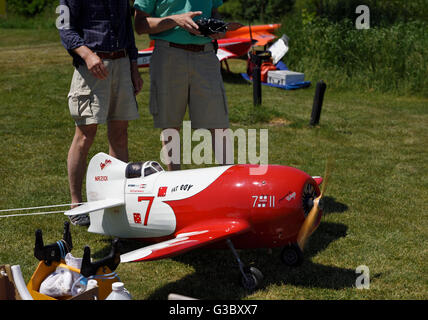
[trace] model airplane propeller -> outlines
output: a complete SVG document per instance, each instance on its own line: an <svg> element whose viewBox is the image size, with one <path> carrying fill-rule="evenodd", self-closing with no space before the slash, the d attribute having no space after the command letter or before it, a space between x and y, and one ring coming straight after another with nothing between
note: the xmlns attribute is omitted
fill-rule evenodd
<svg viewBox="0 0 428 320"><path fill-rule="evenodd" d="M235 256L242 275L243 285L248 289L254 289L262 278L261 272L255 268L247 268L241 261L235 249L284 247L281 259L288 265L298 265L302 260L302 250L307 239L320 223L322 210L320 202L325 190L325 182L321 193L319 187L323 180L321 177L313 177L296 168L277 165L266 165L263 174L255 174L260 167L256 165L232 165L177 171L164 171L158 163L153 161L132 163L128 164L100 152L92 158L89 164L86 179L87 203L66 212L66 215L90 214L90 225L88 231L121 238L135 239L150 243L150 245L121 255L121 262L142 261L168 258L204 246L229 247Z"/></svg>
<svg viewBox="0 0 428 320"><path fill-rule="evenodd" d="M327 163L324 178L324 182L320 194L317 198L313 200L313 206L301 228L299 232L297 237L297 241L299 248L303 251L305 245L310 235L315 231L316 227L316 222L318 217L319 211L323 208L322 198L325 192L328 180L330 173L332 162L331 158Z"/></svg>

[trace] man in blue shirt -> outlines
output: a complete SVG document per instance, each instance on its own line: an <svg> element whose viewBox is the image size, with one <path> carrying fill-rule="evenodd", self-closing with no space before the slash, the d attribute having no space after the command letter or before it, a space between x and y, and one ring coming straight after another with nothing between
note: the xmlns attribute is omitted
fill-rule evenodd
<svg viewBox="0 0 428 320"><path fill-rule="evenodd" d="M61 0L60 4L67 7L69 24L60 29L61 42L73 58L75 69L68 96L69 108L76 125L74 138L70 147L67 161L72 207L82 202L82 185L88 153L95 137L98 125L107 123L107 127L109 146L109 154L125 162L128 162L128 137L127 133L128 121L139 118L135 96L141 90L143 82L138 71L137 63L138 51L135 44L129 0ZM71 218L71 223L79 225L89 225L89 216L76 216Z"/></svg>

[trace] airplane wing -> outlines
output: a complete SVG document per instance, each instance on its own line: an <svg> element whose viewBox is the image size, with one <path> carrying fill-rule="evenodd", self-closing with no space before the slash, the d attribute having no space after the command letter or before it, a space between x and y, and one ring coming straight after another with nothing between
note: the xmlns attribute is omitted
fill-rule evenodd
<svg viewBox="0 0 428 320"><path fill-rule="evenodd" d="M79 206L65 212L63 213L68 216L75 215L80 215L85 214L103 209L114 207L121 205L124 205L124 200L122 199L104 199L106 200L92 201Z"/></svg>
<svg viewBox="0 0 428 320"><path fill-rule="evenodd" d="M252 43L251 39L241 38L227 38L223 39L218 39L218 46L217 56L220 61L231 58L238 57L246 55L251 48L252 47Z"/></svg>
<svg viewBox="0 0 428 320"><path fill-rule="evenodd" d="M226 38L251 38L255 41L254 45L259 46L264 46L277 37L274 34L276 29L277 29L282 25L278 24L271 24L269 25L263 25L245 26L236 30L232 31L228 31L226 34Z"/></svg>
<svg viewBox="0 0 428 320"><path fill-rule="evenodd" d="M221 240L228 238L234 235L248 231L250 227L249 223L245 220L237 219L220 219L213 221L208 221L185 228L176 233L176 237L172 239L152 245L141 248L121 255L121 262L145 261L171 257L202 246Z"/></svg>
<svg viewBox="0 0 428 320"><path fill-rule="evenodd" d="M222 61L226 59L237 57L238 55L227 50L220 48L219 48L217 52L217 59L218 57L219 61Z"/></svg>

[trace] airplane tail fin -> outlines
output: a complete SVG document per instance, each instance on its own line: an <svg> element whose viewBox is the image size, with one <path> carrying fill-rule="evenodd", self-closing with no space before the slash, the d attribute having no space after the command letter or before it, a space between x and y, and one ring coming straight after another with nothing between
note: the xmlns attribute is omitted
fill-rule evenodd
<svg viewBox="0 0 428 320"><path fill-rule="evenodd" d="M96 201L108 199L122 199L124 195L125 172L126 172L127 163L123 162L104 153L97 153L91 160L88 166L86 179L87 201Z"/></svg>
<svg viewBox="0 0 428 320"><path fill-rule="evenodd" d="M65 212L66 215L74 215L85 214L116 206L122 205L125 203L124 198L124 193L125 175L127 164L104 153L97 153L91 160L88 166L86 178L87 203Z"/></svg>

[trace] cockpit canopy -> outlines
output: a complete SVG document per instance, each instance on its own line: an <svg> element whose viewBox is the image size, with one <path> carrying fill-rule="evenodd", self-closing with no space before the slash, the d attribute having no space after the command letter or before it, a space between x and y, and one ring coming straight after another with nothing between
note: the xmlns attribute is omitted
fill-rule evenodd
<svg viewBox="0 0 428 320"><path fill-rule="evenodd" d="M152 161L147 161L145 162L139 162L129 163L126 168L126 178L132 178L145 177L155 173L164 171L164 170L160 165L158 162Z"/></svg>

